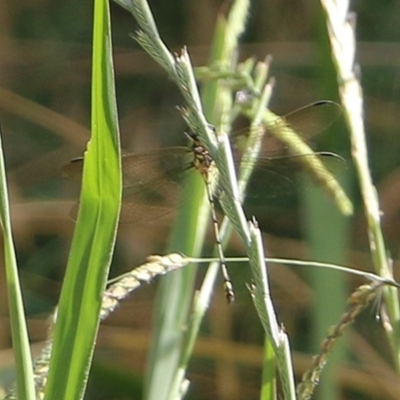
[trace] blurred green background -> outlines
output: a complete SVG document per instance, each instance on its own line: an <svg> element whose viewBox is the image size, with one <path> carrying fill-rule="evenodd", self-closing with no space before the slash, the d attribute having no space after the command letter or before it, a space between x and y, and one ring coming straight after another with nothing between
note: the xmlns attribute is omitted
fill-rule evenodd
<svg viewBox="0 0 400 400"><path fill-rule="evenodd" d="M74 225L69 216L70 208L78 196L78 186L62 179L61 169L69 160L82 154L89 136L92 2L70 1L16 1L2 1L0 9L0 118L9 182L14 231L34 353L38 352L47 333L47 319L57 302ZM397 121L400 110L400 2L363 0L352 2L357 18L358 57L365 98L365 117L372 173L378 188L383 213L382 224L396 272L400 233L400 131ZM277 80L270 108L280 115L319 99L338 100L320 3L303 0L254 0L239 58L274 56L270 74ZM262 332L244 283L249 278L244 265L230 268L239 300L228 308L221 288L217 292L192 361L188 377L194 382L188 398L258 399L260 380ZM137 29L132 16L115 4L111 4L117 94L123 150L137 152L185 143L184 124L176 107L183 101L173 83L167 80L164 73L128 35ZM156 283L138 290L100 329L88 399L139 399L152 321L152 308ZM363 315L347 338L351 351L345 360L336 365L336 380L332 383L341 399L398 399L399 386L382 329L372 311ZM309 361L309 354L316 351L318 342L312 342L313 328L310 311L317 301L307 270L295 270L271 265L272 292L279 319L285 326L293 344L296 372L299 379ZM195 66L205 65L216 19L219 13L225 13L229 5L224 1L150 1L162 38L173 52L187 45ZM278 201L273 208L254 211L265 233L268 254L278 257L310 258L313 253L308 240L311 222L301 199L291 198ZM112 270L113 277L144 262L146 255L163 252L174 215L170 213L164 218L150 221L145 225L122 225ZM365 223L358 189L349 159L346 182L356 207L355 217L345 222L346 232L340 238L330 237L330 244L343 246L339 261L360 269L371 269ZM3 385L10 384L13 366L3 268L0 268L0 378ZM343 122L338 122L333 129L317 138L319 148L337 152L348 158L350 145ZM227 255L242 255L240 244L234 238ZM349 290L362 282L349 278L343 290ZM213 238L212 231L205 254L210 255ZM338 219L329 201L326 211ZM331 304L318 304L329 315Z"/></svg>

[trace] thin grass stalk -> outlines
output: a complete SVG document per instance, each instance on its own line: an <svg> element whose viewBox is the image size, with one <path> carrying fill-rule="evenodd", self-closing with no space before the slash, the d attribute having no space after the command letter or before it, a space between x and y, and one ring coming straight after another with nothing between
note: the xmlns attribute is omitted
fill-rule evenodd
<svg viewBox="0 0 400 400"><path fill-rule="evenodd" d="M214 262L209 267L202 285L201 289L195 297L182 347L182 353L179 363L178 371L172 389L170 399L179 398L178 394L183 395L180 389L183 385L185 381L186 370L193 350L194 344L199 332L200 325L209 306L211 298L219 270L219 262ZM239 37L243 31L249 5L247 0L235 1L226 21L222 16L217 21L209 63L210 66L217 65L224 66L228 69L234 70L234 52L238 45ZM231 130L231 122L230 117L232 106L232 96L231 89L224 78L206 83L202 89L202 98L206 118L215 126L216 133L220 132L224 135Z"/></svg>
<svg viewBox="0 0 400 400"><path fill-rule="evenodd" d="M32 363L26 320L17 263L14 245L10 214L5 164L0 131L0 219L4 237L3 242L5 271L10 314L11 334L16 364L17 385L16 390L20 398L31 400L36 399Z"/></svg>
<svg viewBox="0 0 400 400"><path fill-rule="evenodd" d="M179 378L178 366L181 355L182 328L187 322L187 316L192 298L195 269L191 268L176 273L162 281L157 298L158 307L156 312L154 333L147 371L145 390L145 398L158 400L169 397L173 393L178 393L181 397L185 390L180 383L177 385L172 382L181 382ZM186 101L186 106L180 110L191 129L200 135L210 148L215 148L215 139L211 134L211 130L203 114L201 104L187 51L183 50L181 55L171 55L161 39L147 3L143 1L131 1L129 9L140 25L141 30L136 33L135 38L150 55L167 71L169 75L178 85ZM206 203L204 199L204 184L198 176L195 183L184 188L184 196L192 194L192 203L188 203L187 208L181 209L171 239L170 248L192 254L199 254L202 244L208 220ZM175 389L171 389L172 384Z"/></svg>
<svg viewBox="0 0 400 400"><path fill-rule="evenodd" d="M331 45L332 57L336 70L340 96L344 111L345 119L351 135L352 152L364 205L364 211L366 216L371 256L376 273L386 278L393 278L390 258L387 253L380 222L381 213L376 190L370 173L363 117L363 94L359 79L361 69L355 60L356 49L355 28L355 15L349 11L349 1L345 0L336 1L330 0L320 0L326 14L326 23ZM397 289L387 287L384 291L384 297L387 308L387 317L383 318L389 323L383 324L391 346L397 371L400 372L400 309Z"/></svg>

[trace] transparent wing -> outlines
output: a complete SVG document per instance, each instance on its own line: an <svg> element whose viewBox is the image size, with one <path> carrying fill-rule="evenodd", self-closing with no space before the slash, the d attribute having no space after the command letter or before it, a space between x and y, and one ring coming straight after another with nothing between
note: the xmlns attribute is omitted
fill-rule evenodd
<svg viewBox="0 0 400 400"><path fill-rule="evenodd" d="M293 111L278 119L277 121L267 128L273 131L287 130L288 126L292 128L296 133L306 141L307 141L312 137L322 132L335 122L338 119L342 112L340 105L331 101L321 101L312 103Z"/></svg>
<svg viewBox="0 0 400 400"><path fill-rule="evenodd" d="M272 122L268 123L265 127L265 132L260 157L274 157L289 154L294 134L303 141L311 145L310 139L324 131L338 119L342 112L339 104L329 101L319 101L305 106L289 113L281 117L274 117ZM245 146L245 142L250 130L246 129L232 134L231 139L234 146L240 150Z"/></svg>
<svg viewBox="0 0 400 400"><path fill-rule="evenodd" d="M346 167L346 163L344 159L335 153L322 152L305 155L297 155L267 158L262 158L257 162L247 188L246 197L256 198L270 198L292 194L296 189L299 181L299 177L308 173L306 166L311 163L314 164L313 169L318 169L319 173L317 176L322 176L319 181L313 173L314 180L309 182L323 187L327 182L335 180L334 175Z"/></svg>
<svg viewBox="0 0 400 400"><path fill-rule="evenodd" d="M173 147L140 154L130 154L122 157L123 182L123 198L120 223L140 223L161 217L175 209L179 200L180 189L186 177L191 171L193 155L189 148L181 147ZM63 175L71 180L79 181L82 175L83 167L83 158L73 160L63 168ZM76 219L79 207L79 202L73 206L70 214L72 218Z"/></svg>
<svg viewBox="0 0 400 400"><path fill-rule="evenodd" d="M256 164L246 196L268 198L292 193L296 186L296 175L311 172L317 185L330 187L331 191L337 193L336 183L334 173L345 167L346 163L341 157L333 153L324 152L314 153L307 146L301 154L291 155L291 145L285 137L293 136L295 131L300 140L307 141L333 123L339 116L341 112L340 106L335 103L326 101L311 104L279 118L275 118L273 123L267 125L259 160ZM177 207L179 200L181 186L187 175L194 170L193 165L194 153L189 147L172 147L139 154L124 155L122 159L123 179L123 201L121 213L121 222L140 223L161 217ZM83 158L73 160L63 168L63 174L72 180L80 181L83 168ZM232 139L235 144L246 139L248 131L233 134ZM80 204L76 204L71 212L71 217L75 219ZM240 164L240 154L237 154L237 164Z"/></svg>
<svg viewBox="0 0 400 400"><path fill-rule="evenodd" d="M328 101L322 101L307 105L282 117L273 117L271 122L266 125L258 160L250 182L248 195L252 197L258 192L257 196L272 197L292 192L296 185L296 176L303 173L311 174L315 183L324 187L331 196L335 197L339 191L334 174L343 169L346 165L345 161L338 155L326 152L314 153L309 145L309 140L330 126L341 114L341 107L336 103ZM234 144L240 143L239 148L243 147L246 137L242 133L231 136ZM240 152L237 156L240 160Z"/></svg>

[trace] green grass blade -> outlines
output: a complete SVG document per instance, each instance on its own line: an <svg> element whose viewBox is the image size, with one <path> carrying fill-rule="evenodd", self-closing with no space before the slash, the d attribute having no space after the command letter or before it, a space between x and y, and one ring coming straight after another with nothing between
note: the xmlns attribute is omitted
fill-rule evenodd
<svg viewBox="0 0 400 400"><path fill-rule="evenodd" d="M149 357L145 393L144 399L155 399L160 400L169 398L172 383L176 378L178 363L181 356L182 328L186 323L190 306L192 301L194 280L197 269L190 266L167 276L160 282L159 291L157 295L157 306L151 352ZM192 180L184 189L184 196L192 195L192 201L184 202L184 206L180 210L168 248L190 254L199 254L203 242L204 232L208 218L202 211L198 212L204 199L204 183L199 176L194 175Z"/></svg>
<svg viewBox="0 0 400 400"><path fill-rule="evenodd" d="M264 345L263 372L262 375L262 384L260 396L260 400L272 400L276 398L276 384L275 361L275 355L273 347L269 338L265 336Z"/></svg>
<svg viewBox="0 0 400 400"><path fill-rule="evenodd" d="M70 253L65 280L63 285L54 335L53 350L50 365L49 379L45 399L78 399L83 397L98 327L102 296L105 286L114 245L120 206L122 186L118 129L111 49L109 12L107 0L96 0L95 3L94 18L93 59L92 80L92 135L85 158L79 215Z"/></svg>
<svg viewBox="0 0 400 400"><path fill-rule="evenodd" d="M332 260L339 264L345 261L348 248L349 235L348 222L346 218L340 214L318 188L311 188L304 189L303 194L304 205L302 214L305 234L310 244L311 259L322 260ZM314 300L312 312L312 338L313 348L309 350L315 354L318 350L318 345L324 339L328 328L336 323L346 306L347 290L347 278L332 271L317 268L312 270L309 276L314 293ZM330 356L324 371L324 376L318 388L323 399L336 399L338 395L337 390L332 383L336 374L339 362L343 361L345 354L343 340Z"/></svg>
<svg viewBox="0 0 400 400"><path fill-rule="evenodd" d="M32 365L32 361L21 291L20 286L11 226L5 169L4 159L1 142L0 140L0 212L1 224L3 229L5 265L10 316L12 339L13 346L16 363L17 389L18 397L22 399L35 399L35 392Z"/></svg>

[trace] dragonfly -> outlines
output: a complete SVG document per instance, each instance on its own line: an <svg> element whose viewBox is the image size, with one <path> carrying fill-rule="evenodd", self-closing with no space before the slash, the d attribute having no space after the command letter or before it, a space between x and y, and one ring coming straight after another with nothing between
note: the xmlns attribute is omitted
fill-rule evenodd
<svg viewBox="0 0 400 400"><path fill-rule="evenodd" d="M179 190L186 178L196 171L200 173L206 185L208 201L210 201L211 217L219 259L223 274L226 297L229 303L234 301L233 287L226 266L214 203L214 198L224 190L217 186L216 191L211 185L215 162L196 134L187 134L191 142L191 147L169 147L144 153L123 155L122 160L123 182L123 199L120 218L121 223L141 223L161 217L174 209L179 202ZM320 163L315 168L320 168L323 176L326 164L341 164L345 161L334 153L324 152L304 154L292 154L293 150L286 142L285 135L290 137L289 131L295 131L302 141L308 142L311 138L331 125L341 114L341 109L338 104L328 101L321 101L303 107L284 116L275 118L273 122L265 127L265 133L258 160L255 166L256 182L250 182L250 191L257 190L260 197L274 197L293 192L295 185L295 174L307 172L307 159L317 159ZM75 158L63 168L63 175L72 180L80 179L83 169L83 158ZM248 130L233 133L231 140L234 145L239 145L248 137ZM78 202L71 211L71 216L75 219L79 206ZM316 177L316 184L323 185L321 178ZM335 178L328 174L324 179L328 181ZM277 141L276 135L282 135ZM240 164L239 156L236 165Z"/></svg>

